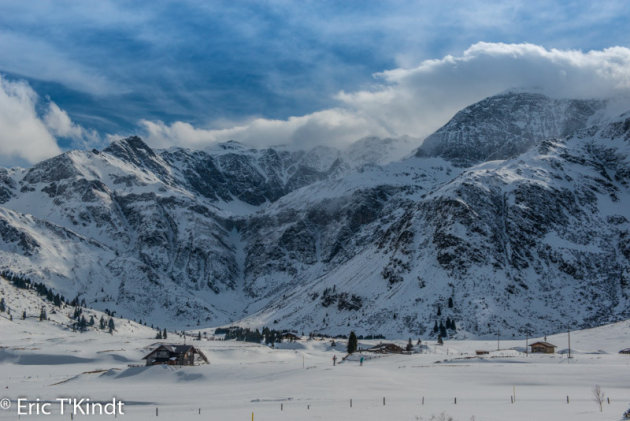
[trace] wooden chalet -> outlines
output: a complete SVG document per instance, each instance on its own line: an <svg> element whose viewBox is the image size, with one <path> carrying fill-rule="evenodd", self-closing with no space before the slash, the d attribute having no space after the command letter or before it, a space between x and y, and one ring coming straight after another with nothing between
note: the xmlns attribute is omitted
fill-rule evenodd
<svg viewBox="0 0 630 421"><path fill-rule="evenodd" d="M285 341L294 342L300 339L300 337L290 332L283 332L281 335L282 340Z"/></svg>
<svg viewBox="0 0 630 421"><path fill-rule="evenodd" d="M402 354L404 351L404 349L397 345L392 343L381 343L363 351L384 354L392 354L390 353L398 354Z"/></svg>
<svg viewBox="0 0 630 421"><path fill-rule="evenodd" d="M195 364L196 355L197 357L206 363L210 363L201 350L191 345L161 344L143 358L146 362L146 366L155 365L159 365L163 364L170 365L191 366Z"/></svg>
<svg viewBox="0 0 630 421"><path fill-rule="evenodd" d="M558 347L550 343L542 341L540 341L530 344L531 349L531 353L542 353L551 354L555 353L555 348L557 348Z"/></svg>

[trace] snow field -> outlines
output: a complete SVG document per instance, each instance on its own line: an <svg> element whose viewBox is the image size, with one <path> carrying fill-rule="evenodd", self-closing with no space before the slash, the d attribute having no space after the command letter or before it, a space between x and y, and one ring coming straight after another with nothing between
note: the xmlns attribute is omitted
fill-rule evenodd
<svg viewBox="0 0 630 421"><path fill-rule="evenodd" d="M116 397L126 402L124 418L132 420L164 419L191 420L250 420L253 412L256 420L427 420L444 413L456 420L545 420L618 420L630 401L626 374L630 366L630 357L616 353L628 340L628 321L572 334L572 342L576 345L575 356L570 362L565 355L527 355L507 348L523 346L523 341L501 341L504 351L492 352L485 358L473 357L475 349L496 349L496 341L447 341L442 348L430 343L428 353L408 355L380 355L367 358L362 368L354 357L332 366L332 356L342 357L345 344L337 340L339 351L331 350L329 340L281 344L277 350L261 345L230 341L193 341L208 357L212 364L192 367L128 367L142 362L141 358L156 341L143 332L110 334L97 332L77 333L64 331L56 325L29 319L10 322L2 317L0 321L3 348L0 352L0 378L3 396L14 400L19 397L54 401L57 397L88 397L93 400L108 401ZM598 383L611 401L601 414L592 397L592 387ZM0 411L0 419L15 419L15 411ZM548 337L549 342L561 345L563 334ZM68 419L67 415L47 415L45 419ZM379 341L360 341L360 346L366 347ZM513 405L510 399L515 389L516 401ZM21 419L34 419L38 416L22 416Z"/></svg>

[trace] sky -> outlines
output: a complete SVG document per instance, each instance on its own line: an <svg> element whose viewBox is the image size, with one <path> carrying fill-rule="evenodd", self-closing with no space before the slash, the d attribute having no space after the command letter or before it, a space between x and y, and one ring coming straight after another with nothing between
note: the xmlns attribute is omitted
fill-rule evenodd
<svg viewBox="0 0 630 421"><path fill-rule="evenodd" d="M281 144L305 147L324 145L342 147L365 136L397 137L405 135L420 139L434 131L462 107L510 88L535 88L555 96L590 97L625 95L630 88L630 5L625 1L408 1L403 0L381 1L263 1L181 1L40 0L3 0L0 4L0 165L28 165L71 148L101 148L114 139L137 133L155 147L181 146L199 149L230 138L258 147Z"/></svg>

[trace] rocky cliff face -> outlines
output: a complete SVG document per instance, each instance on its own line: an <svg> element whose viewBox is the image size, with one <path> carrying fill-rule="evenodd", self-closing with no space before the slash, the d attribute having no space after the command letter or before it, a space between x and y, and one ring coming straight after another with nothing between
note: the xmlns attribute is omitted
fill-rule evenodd
<svg viewBox="0 0 630 421"><path fill-rule="evenodd" d="M563 329L567 323L583 327L628 317L630 266L630 161L630 115L604 119L602 102L553 100L537 94L513 93L487 99L464 110L423 144L416 156L380 166L370 163L375 155L352 148L348 153L321 147L307 152L282 149L251 150L233 141L202 152L180 149L154 151L136 137L115 142L103 151L71 151L27 169L0 171L0 270L10 270L43 281L69 297L79 294L93 307L115 309L122 315L172 326L215 325L232 322L344 334L351 327L363 333L380 333L391 336L431 335L434 323L454 318L460 330L486 335L500 329L507 334L542 333ZM391 150L391 140L365 139L362 145Z"/></svg>
<svg viewBox="0 0 630 421"><path fill-rule="evenodd" d="M490 160L500 160L514 157L526 151L540 139L567 136L593 123L593 119L605 105L605 101L583 100L563 100L549 98L541 94L520 92L499 95L485 99L457 113L448 123L426 139L416 153L417 156L440 156L460 166L466 166Z"/></svg>

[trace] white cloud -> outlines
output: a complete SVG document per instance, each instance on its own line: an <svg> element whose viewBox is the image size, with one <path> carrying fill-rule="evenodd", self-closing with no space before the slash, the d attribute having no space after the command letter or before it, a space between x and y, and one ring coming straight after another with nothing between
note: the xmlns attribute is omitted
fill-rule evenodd
<svg viewBox="0 0 630 421"><path fill-rule="evenodd" d="M366 135L425 137L445 123L460 109L484 98L512 88L532 88L554 97L575 98L602 98L628 96L630 91L630 48L614 47L599 51L551 50L532 44L482 43L473 44L461 55L423 61L415 68L400 68L378 73L372 89L349 93L341 92L336 96L340 103L338 107L284 120L272 120L259 118L227 128L217 129L201 129L184 122L167 123L142 120L141 125L146 131L148 142L159 147L175 145L202 147L212 143L232 139L256 146L287 144L304 147L320 144L344 146Z"/></svg>
<svg viewBox="0 0 630 421"><path fill-rule="evenodd" d="M36 93L24 82L10 82L0 76L0 156L19 158L32 163L52 156L61 152L56 141L42 120L38 117L35 107L38 99Z"/></svg>
<svg viewBox="0 0 630 421"><path fill-rule="evenodd" d="M101 138L95 130L90 131L75 123L71 120L66 111L62 110L57 104L51 101L48 105L48 109L43 119L46 126L52 134L57 137L67 138L73 140L73 147L83 149L96 146L101 143Z"/></svg>
<svg viewBox="0 0 630 421"><path fill-rule="evenodd" d="M196 128L189 123L177 122L168 125L160 121L151 121L143 120L139 123L146 130L148 143L157 147L166 147L174 145L195 148L203 147L210 144L234 139L252 146L261 147L276 145L290 145L307 148L315 144L322 145L348 145L361 137L373 134L385 136L387 132L373 122L366 120L356 113L342 109L331 109L297 117L291 117L286 120L275 120L259 118L224 129L202 129Z"/></svg>
<svg viewBox="0 0 630 421"><path fill-rule="evenodd" d="M340 93L339 98L346 106L374 119L379 119L396 135L406 134L424 137L438 128L460 109L484 98L512 88L534 89L553 97L572 98L605 98L628 95L630 91L630 48L617 47L584 53L579 51L548 50L542 47L529 44L476 43L459 56L447 56L438 60L426 60L415 68L390 70L377 75L387 85L370 92Z"/></svg>
<svg viewBox="0 0 630 421"><path fill-rule="evenodd" d="M57 142L57 137L65 138L73 141L73 147L86 148L100 142L100 136L94 131L87 131L79 125L73 123L65 111L61 109L53 102L49 102L43 117L38 114L37 107L40 100L37 94L25 81L10 81L0 76L0 160L3 164L18 161L34 163L61 153L62 151Z"/></svg>
<svg viewBox="0 0 630 421"><path fill-rule="evenodd" d="M48 111L44 117L44 121L46 125L55 136L66 137L76 139L80 139L83 135L83 130L80 126L73 123L66 112L58 107L55 103L51 102L50 101Z"/></svg>

